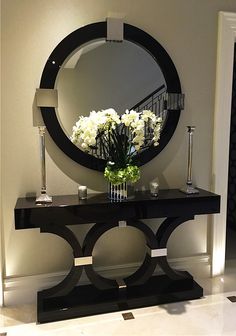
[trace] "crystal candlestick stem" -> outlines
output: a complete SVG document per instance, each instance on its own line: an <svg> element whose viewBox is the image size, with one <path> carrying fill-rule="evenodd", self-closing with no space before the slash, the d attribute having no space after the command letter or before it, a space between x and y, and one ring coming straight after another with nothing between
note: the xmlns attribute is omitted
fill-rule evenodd
<svg viewBox="0 0 236 336"><path fill-rule="evenodd" d="M195 129L195 126L187 126L188 132L188 164L187 175L187 179L186 186L185 186L180 190L183 192L187 194L194 194L199 193L198 189L195 188L192 183L192 166L193 148L193 133Z"/></svg>
<svg viewBox="0 0 236 336"><path fill-rule="evenodd" d="M52 197L48 196L46 190L46 173L45 154L45 131L46 127L44 126L39 126L40 145L40 149L41 167L41 192L40 196L36 199L36 203L39 204L52 203Z"/></svg>

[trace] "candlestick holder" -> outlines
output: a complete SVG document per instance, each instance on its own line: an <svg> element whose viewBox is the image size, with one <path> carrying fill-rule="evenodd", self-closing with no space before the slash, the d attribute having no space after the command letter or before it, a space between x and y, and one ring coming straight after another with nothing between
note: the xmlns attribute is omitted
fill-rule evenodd
<svg viewBox="0 0 236 336"><path fill-rule="evenodd" d="M151 196L156 197L158 197L159 191L159 186L158 182L154 181L153 181L149 183L150 191Z"/></svg>
<svg viewBox="0 0 236 336"><path fill-rule="evenodd" d="M48 194L47 196L46 185L46 173L45 154L45 131L46 127L44 126L39 126L40 145L40 149L41 167L41 192L40 196L36 198L36 204L43 204L52 203L52 196L51 198Z"/></svg>
<svg viewBox="0 0 236 336"><path fill-rule="evenodd" d="M187 194L195 194L199 193L199 190L194 187L192 183L192 166L193 148L193 133L195 129L195 126L187 126L188 134L188 164L187 177L186 186L185 186L179 190Z"/></svg>

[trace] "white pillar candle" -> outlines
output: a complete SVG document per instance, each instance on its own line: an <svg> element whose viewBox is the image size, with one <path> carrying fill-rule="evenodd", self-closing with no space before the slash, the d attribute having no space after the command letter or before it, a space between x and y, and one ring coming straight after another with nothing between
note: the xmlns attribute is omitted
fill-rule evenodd
<svg viewBox="0 0 236 336"><path fill-rule="evenodd" d="M79 185L78 190L79 199L86 199L87 197L87 187L85 186L80 186Z"/></svg>

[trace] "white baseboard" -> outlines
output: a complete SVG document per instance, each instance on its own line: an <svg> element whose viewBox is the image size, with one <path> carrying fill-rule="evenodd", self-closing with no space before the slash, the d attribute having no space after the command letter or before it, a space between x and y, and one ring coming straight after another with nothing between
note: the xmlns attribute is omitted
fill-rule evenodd
<svg viewBox="0 0 236 336"><path fill-rule="evenodd" d="M52 287L63 280L67 273L66 271L62 272L21 277L10 277L4 279L4 305L7 306L35 303L37 292L43 289ZM195 277L210 277L210 258L208 254L197 255L197 256L174 259L169 260L170 265L175 269L178 270L182 269L190 272ZM118 265L114 266L102 267L97 268L97 270L102 276L110 278L117 278L121 276L124 277L134 272L140 264L134 264ZM85 272L83 272L79 283L83 285L90 283L86 276ZM154 273L158 273L158 268Z"/></svg>

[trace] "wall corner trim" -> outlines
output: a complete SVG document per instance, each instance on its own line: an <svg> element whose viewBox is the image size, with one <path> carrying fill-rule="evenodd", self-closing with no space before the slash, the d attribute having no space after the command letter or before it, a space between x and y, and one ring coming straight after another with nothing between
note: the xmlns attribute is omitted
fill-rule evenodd
<svg viewBox="0 0 236 336"><path fill-rule="evenodd" d="M213 189L214 192L221 195L221 210L220 214L213 215L212 228L212 276L223 274L225 266L226 228L227 204L228 171L229 153L230 125L233 69L234 44L236 40L236 13L224 12L220 11L218 19L218 32L217 55L216 76L215 99L214 124L213 149L212 175L215 177Z"/></svg>

